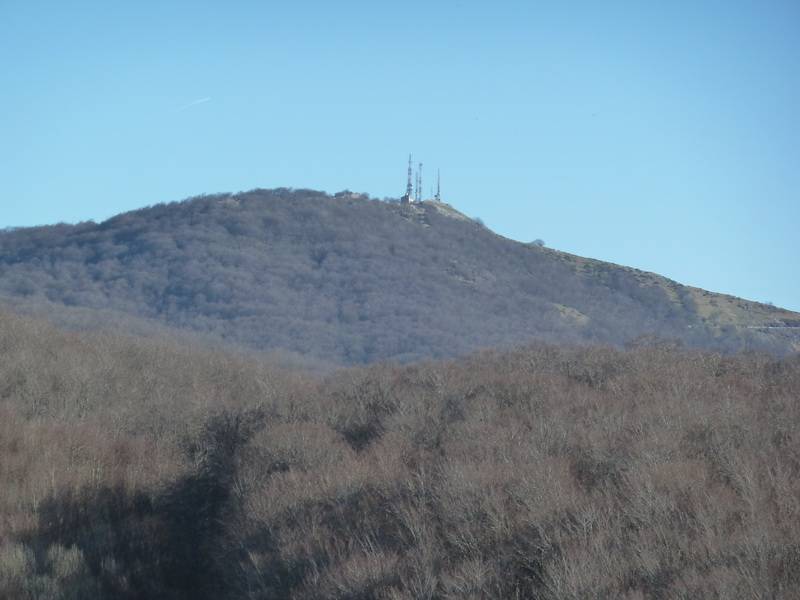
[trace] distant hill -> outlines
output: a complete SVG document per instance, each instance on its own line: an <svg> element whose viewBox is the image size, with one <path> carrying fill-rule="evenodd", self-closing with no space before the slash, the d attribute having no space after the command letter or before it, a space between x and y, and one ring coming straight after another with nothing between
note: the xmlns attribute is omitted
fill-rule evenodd
<svg viewBox="0 0 800 600"><path fill-rule="evenodd" d="M799 349L800 330L765 328L800 324L800 314L685 286L657 275L503 238L447 205L434 202L410 205L374 200L357 194L278 189L200 197L125 213L105 221L10 230L0 234L0 302L32 313L45 313L58 322L86 327L121 322L123 328L167 327L190 331L207 339L258 349L295 353L327 363L347 364L453 356L485 347L518 345L535 339L563 343L628 344L644 336L678 340L687 345L722 350L756 349L784 353Z"/></svg>

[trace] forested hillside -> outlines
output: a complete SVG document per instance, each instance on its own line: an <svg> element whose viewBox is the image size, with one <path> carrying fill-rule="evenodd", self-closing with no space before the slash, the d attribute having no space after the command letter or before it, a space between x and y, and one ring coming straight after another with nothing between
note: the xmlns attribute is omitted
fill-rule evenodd
<svg viewBox="0 0 800 600"><path fill-rule="evenodd" d="M329 196L321 192L279 189L198 198L122 214L105 222L20 229L0 234L0 301L66 324L125 321L124 328L166 325L261 350L285 350L330 363L349 364L460 355L480 348L508 346L535 340L624 344L644 335L654 335L708 348L790 350L793 342L772 331L748 330L745 326L779 323L798 316L778 309L687 288L660 277L503 238L441 203L403 206L348 193Z"/></svg>
<svg viewBox="0 0 800 600"><path fill-rule="evenodd" d="M600 348L569 349L540 345L508 352L486 352L456 361L340 370L323 378L290 374L253 359L218 352L190 351L168 340L138 340L104 334L63 333L41 323L0 314L0 599L341 599L377 600L537 598L552 600L599 598L793 599L800 582L800 358L777 359L768 355L726 356L659 345L624 351Z"/></svg>

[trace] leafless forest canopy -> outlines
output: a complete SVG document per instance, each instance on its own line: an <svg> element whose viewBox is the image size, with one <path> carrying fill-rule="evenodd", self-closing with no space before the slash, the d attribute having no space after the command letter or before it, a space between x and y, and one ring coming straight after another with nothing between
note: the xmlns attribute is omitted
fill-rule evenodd
<svg viewBox="0 0 800 600"><path fill-rule="evenodd" d="M159 325L190 331L231 344L259 349L288 351L319 362L351 365L386 360L403 361L460 356L487 347L510 347L536 339L560 343L582 342L622 345L646 333L679 340L690 346L731 351L746 349L786 351L786 343L728 325L717 328L703 319L687 289L673 282L670 296L659 286L643 286L629 270L597 261L590 272L577 272L559 254L535 244L522 244L499 236L472 220L445 215L430 205L408 207L346 194L331 197L319 191L278 189L197 198L126 213L99 224L89 223L22 229L0 233L0 300L70 325L125 321L125 328Z"/></svg>
<svg viewBox="0 0 800 600"><path fill-rule="evenodd" d="M330 599L593 598L795 598L800 581L800 360L752 353L730 356L655 344L626 350L597 347L570 348L537 345L516 350L485 352L450 361L359 367L314 377L284 370L253 357L198 350L167 340L125 338L108 334L65 333L39 322L0 313L0 598Z"/></svg>

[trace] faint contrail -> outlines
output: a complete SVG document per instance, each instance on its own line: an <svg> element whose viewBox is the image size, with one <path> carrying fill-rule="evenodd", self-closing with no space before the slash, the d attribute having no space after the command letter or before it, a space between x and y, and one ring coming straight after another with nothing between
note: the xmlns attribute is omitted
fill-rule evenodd
<svg viewBox="0 0 800 600"><path fill-rule="evenodd" d="M197 99L183 106L178 109L179 112L187 109L193 106L211 101L213 99L209 97L205 97L203 98Z"/></svg>

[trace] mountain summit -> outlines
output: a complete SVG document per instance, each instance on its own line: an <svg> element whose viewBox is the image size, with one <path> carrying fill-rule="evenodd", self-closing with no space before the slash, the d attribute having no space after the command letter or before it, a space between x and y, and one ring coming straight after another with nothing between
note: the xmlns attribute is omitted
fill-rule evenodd
<svg viewBox="0 0 800 600"><path fill-rule="evenodd" d="M191 331L255 349L290 351L335 364L452 356L485 347L515 345L537 340L572 343L627 344L645 335L678 340L688 345L723 350L760 349L783 352L798 350L798 313L684 286L657 275L506 239L440 201L404 204L374 200L360 194L279 189L195 198L121 214L106 221L11 230L0 234L0 301L34 312L48 312L55 321L95 320L133 319Z"/></svg>

